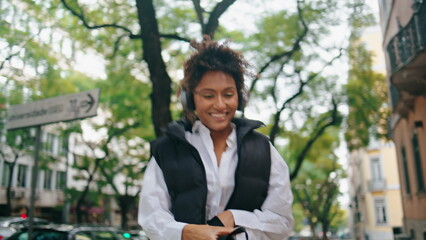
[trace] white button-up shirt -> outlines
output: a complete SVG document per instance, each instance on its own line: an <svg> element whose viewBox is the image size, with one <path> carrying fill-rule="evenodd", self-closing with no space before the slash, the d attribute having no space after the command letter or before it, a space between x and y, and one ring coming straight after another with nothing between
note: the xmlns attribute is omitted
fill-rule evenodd
<svg viewBox="0 0 426 240"><path fill-rule="evenodd" d="M251 240L284 240L292 232L293 220L291 207L293 198L291 193L288 168L285 162L275 148L271 144L271 172L269 183L268 194L260 210L249 211L228 209L232 212L236 225L245 227ZM218 165L209 129L203 125L200 121L196 121L193 126L192 132L185 132L186 140L198 150L205 168L208 189L206 207L206 216L208 220L223 212L234 190L235 172L238 161L235 124L227 140L227 147L221 158L220 165ZM171 202L163 174L155 159L151 159L145 172L140 199L138 221L151 240L180 240L183 228L186 223L176 221L171 211ZM245 239L244 234L239 234L236 239Z"/></svg>

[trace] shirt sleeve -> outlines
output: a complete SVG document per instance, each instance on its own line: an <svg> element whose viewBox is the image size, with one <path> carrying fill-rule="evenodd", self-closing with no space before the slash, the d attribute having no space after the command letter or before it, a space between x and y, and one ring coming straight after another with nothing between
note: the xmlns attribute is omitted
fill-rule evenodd
<svg viewBox="0 0 426 240"><path fill-rule="evenodd" d="M273 145L271 143L271 172L268 191L268 195L265 200L260 210L256 210L252 212L241 210L236 210L230 209L234 217L235 225L241 226L245 227L249 237L249 239L266 240L280 240L284 239L290 235L293 229L294 220L292 214L292 204L293 198L290 186L289 171L288 167L283 159ZM238 240L246 238L242 233L237 236Z"/></svg>
<svg viewBox="0 0 426 240"><path fill-rule="evenodd" d="M140 196L138 218L138 222L151 240L181 240L182 230L186 223L175 221L174 217L170 210L171 208L171 203L170 198L162 171L153 157L152 157L145 172Z"/></svg>

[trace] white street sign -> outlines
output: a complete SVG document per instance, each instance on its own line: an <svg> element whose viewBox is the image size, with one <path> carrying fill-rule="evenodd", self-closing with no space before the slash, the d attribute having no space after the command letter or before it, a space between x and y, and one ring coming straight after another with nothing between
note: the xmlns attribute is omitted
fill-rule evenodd
<svg viewBox="0 0 426 240"><path fill-rule="evenodd" d="M11 129L33 126L63 121L67 121L94 116L97 114L97 109L99 101L99 97L100 89L93 89L93 90L50 98L37 101L25 104L15 105L11 105L8 111L8 115L6 125L6 129L10 130Z"/></svg>

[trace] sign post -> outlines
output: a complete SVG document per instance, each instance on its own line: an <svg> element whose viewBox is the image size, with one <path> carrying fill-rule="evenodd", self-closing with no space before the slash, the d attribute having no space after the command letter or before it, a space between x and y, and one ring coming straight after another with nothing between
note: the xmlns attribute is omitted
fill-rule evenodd
<svg viewBox="0 0 426 240"><path fill-rule="evenodd" d="M38 164L41 133L41 126L44 125L64 121L70 121L95 116L97 112L100 90L98 89L55 97L18 105L11 105L8 111L8 115L6 125L6 129L9 130L35 126L36 128L36 136L34 156L34 164L32 174L31 191L30 202L28 239L32 239L34 211L35 192L38 174Z"/></svg>
<svg viewBox="0 0 426 240"><path fill-rule="evenodd" d="M40 125L64 121L69 121L94 116L96 115L100 90L98 89L88 91L55 97L32 102L25 104L11 105L8 111L8 115L6 125L7 130Z"/></svg>
<svg viewBox="0 0 426 240"><path fill-rule="evenodd" d="M36 138L35 142L34 161L34 167L33 165L31 180L32 178L31 185L30 205L29 207L30 211L29 212L29 238L27 239L32 239L33 222L34 216L34 210L36 185L38 177L38 170L39 154L39 150L41 142L40 140L41 136L41 126L39 125L40 126L36 126Z"/></svg>

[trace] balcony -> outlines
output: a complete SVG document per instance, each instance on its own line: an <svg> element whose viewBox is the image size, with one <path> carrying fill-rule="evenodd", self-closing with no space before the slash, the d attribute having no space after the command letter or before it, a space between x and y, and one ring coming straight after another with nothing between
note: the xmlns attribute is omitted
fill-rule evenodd
<svg viewBox="0 0 426 240"><path fill-rule="evenodd" d="M389 42L386 48L389 57L390 67L390 86L391 102L393 111L399 114L403 118L407 117L413 106L413 102L416 96L426 94L426 3L423 1L417 1L413 6L414 12L406 26L400 27L398 32Z"/></svg>
<svg viewBox="0 0 426 240"><path fill-rule="evenodd" d="M426 4L422 3L419 3L419 7L417 9L406 26L402 27L398 33L390 40L387 46L387 49L391 66L392 75L399 71L410 63L418 56L420 52L424 51L426 46Z"/></svg>
<svg viewBox="0 0 426 240"><path fill-rule="evenodd" d="M386 188L386 180L384 179L373 179L368 181L368 188L370 192L384 191Z"/></svg>

